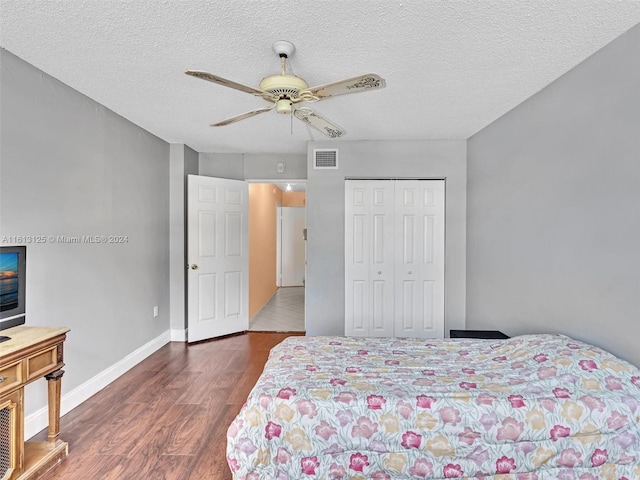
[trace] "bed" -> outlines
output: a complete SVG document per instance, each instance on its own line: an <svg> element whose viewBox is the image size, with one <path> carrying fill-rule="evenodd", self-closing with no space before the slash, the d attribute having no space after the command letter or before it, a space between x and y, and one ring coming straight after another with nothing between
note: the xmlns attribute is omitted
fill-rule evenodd
<svg viewBox="0 0 640 480"><path fill-rule="evenodd" d="M460 478L532 480L541 479L582 480L640 478L640 370L598 348L561 335L527 335L504 340L447 339L443 340L331 337L290 337L272 349L262 374L237 417L229 427L227 437L227 460L235 480L336 479L427 479Z"/></svg>

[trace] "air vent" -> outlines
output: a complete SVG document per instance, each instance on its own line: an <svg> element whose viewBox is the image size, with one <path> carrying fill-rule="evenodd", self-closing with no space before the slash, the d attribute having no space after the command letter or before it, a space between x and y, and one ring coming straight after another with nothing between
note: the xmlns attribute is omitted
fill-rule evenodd
<svg viewBox="0 0 640 480"><path fill-rule="evenodd" d="M314 149L314 169L338 169L338 153L337 149Z"/></svg>

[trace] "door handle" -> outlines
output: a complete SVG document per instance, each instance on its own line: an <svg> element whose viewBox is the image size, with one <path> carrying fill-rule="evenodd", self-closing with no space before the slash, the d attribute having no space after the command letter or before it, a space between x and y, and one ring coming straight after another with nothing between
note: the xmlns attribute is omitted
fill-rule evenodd
<svg viewBox="0 0 640 480"><path fill-rule="evenodd" d="M196 264L190 264L192 265L187 265L187 269L197 270L198 269L198 265Z"/></svg>

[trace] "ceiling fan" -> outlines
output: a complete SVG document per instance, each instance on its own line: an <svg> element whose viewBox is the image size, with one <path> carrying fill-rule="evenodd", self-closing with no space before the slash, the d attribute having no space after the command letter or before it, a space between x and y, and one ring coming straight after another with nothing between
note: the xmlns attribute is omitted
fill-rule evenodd
<svg viewBox="0 0 640 480"><path fill-rule="evenodd" d="M232 81L207 72L195 70L189 70L184 73L188 75L251 94L262 98L272 105L250 111L213 124L212 127L223 126L275 109L280 114L292 114L297 118L331 138L338 138L344 135L346 131L333 122L323 117L313 110L305 106L299 106L304 102L316 102L327 98L345 94L361 92L384 88L386 84L385 80L377 74L367 74L310 88L306 81L286 71L286 62L295 50L295 46L287 41L279 41L274 43L272 47L275 53L280 57L281 65L281 73L265 77L259 84L259 88L255 88Z"/></svg>

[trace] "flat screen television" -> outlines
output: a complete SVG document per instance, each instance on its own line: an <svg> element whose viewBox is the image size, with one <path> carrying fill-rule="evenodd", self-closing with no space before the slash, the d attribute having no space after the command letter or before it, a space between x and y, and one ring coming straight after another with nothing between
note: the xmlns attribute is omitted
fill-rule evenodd
<svg viewBox="0 0 640 480"><path fill-rule="evenodd" d="M26 288L26 246L0 246L0 331L18 325L24 324L26 320L25 300Z"/></svg>

